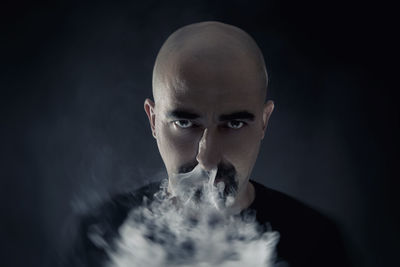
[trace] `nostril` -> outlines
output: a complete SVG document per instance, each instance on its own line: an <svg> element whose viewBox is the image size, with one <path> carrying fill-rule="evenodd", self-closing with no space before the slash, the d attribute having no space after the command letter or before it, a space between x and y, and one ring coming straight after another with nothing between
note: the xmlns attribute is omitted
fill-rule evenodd
<svg viewBox="0 0 400 267"><path fill-rule="evenodd" d="M210 171L216 168L219 162L216 157L214 157L211 155L210 154L206 155L202 154L198 154L198 155L196 158L196 159L203 169L207 171Z"/></svg>

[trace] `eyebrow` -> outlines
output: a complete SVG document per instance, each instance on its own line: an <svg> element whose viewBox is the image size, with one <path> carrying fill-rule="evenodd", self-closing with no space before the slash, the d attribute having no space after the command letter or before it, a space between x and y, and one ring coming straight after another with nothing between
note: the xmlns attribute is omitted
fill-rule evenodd
<svg viewBox="0 0 400 267"><path fill-rule="evenodd" d="M200 117L200 115L196 114L196 113L189 110L180 109L176 109L169 112L168 113L168 117L178 118L183 119L195 119Z"/></svg>
<svg viewBox="0 0 400 267"><path fill-rule="evenodd" d="M241 120L241 119L253 121L255 117L255 115L247 111L237 111L239 112L235 112L228 114L223 114L219 116L219 121L221 121ZM200 115L192 111L184 109L176 109L169 112L168 113L168 117L183 119L196 119L200 117Z"/></svg>
<svg viewBox="0 0 400 267"><path fill-rule="evenodd" d="M253 121L255 117L255 115L247 111L238 111L240 112L236 112L228 114L223 114L219 116L219 120L221 121L225 121L238 120L243 119Z"/></svg>

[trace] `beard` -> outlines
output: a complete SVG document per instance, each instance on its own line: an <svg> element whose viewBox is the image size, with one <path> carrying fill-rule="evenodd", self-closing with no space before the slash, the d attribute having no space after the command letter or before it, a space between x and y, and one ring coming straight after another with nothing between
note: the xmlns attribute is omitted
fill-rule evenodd
<svg viewBox="0 0 400 267"><path fill-rule="evenodd" d="M236 178L236 171L233 165L229 164L222 164L222 163L218 165L218 170L215 178L214 185L218 187L219 183L223 183L224 187L222 197L225 199L229 196L235 197L237 193L238 189L238 182Z"/></svg>

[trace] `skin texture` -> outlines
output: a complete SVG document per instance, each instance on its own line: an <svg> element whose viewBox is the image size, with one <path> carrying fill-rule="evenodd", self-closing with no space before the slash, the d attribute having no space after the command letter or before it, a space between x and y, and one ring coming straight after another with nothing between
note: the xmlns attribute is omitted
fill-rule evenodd
<svg viewBox="0 0 400 267"><path fill-rule="evenodd" d="M153 90L154 102L146 98L144 106L154 136L169 176L169 191L174 192L174 182L171 178L177 173L190 171L196 164L200 164L203 169L208 170L218 167L222 171L216 176L226 181L225 173L234 172L234 179L237 184L234 207L239 211L249 206L254 199L254 189L249 180L274 105L272 101L265 102L267 85L267 75L262 54L255 42L248 34L236 27L217 22L203 22L186 26L173 33L163 45L157 57L153 73Z"/></svg>

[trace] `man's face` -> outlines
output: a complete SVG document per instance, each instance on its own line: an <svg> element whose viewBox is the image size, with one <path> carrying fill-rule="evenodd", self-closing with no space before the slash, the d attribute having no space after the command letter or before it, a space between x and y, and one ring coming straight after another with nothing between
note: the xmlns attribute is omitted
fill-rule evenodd
<svg viewBox="0 0 400 267"><path fill-rule="evenodd" d="M249 177L257 157L261 141L264 134L269 115L273 111L264 102L263 98L262 87L256 75L260 75L248 64L219 64L211 65L200 60L191 60L187 62L179 63L179 67L166 71L159 93L155 99L155 104L146 99L145 107L152 126L153 134L157 140L158 147L170 178L179 173L190 172L198 163L205 170L218 168L216 182L223 181L227 189L237 194L246 188ZM174 187L174 181L170 180L170 186Z"/></svg>

